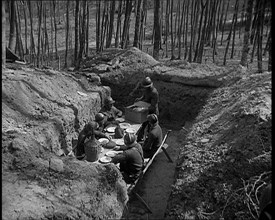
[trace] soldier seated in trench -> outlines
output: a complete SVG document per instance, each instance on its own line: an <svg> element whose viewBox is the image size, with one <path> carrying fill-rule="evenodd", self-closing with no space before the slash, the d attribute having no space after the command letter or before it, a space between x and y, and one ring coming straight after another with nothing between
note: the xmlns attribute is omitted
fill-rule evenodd
<svg viewBox="0 0 275 220"><path fill-rule="evenodd" d="M94 133L95 131L95 136L97 139L100 138L106 138L110 140L111 140L111 138L108 134L104 133L104 128L105 130L108 124L107 122L107 118L102 114L104 113L97 113L95 116L95 121L97 124L97 128L96 126Z"/></svg>
<svg viewBox="0 0 275 220"><path fill-rule="evenodd" d="M117 118L122 116L123 114L123 112L115 107L114 105L115 101L110 96L106 98L104 102L104 105L100 111L106 118L105 126L108 126L112 124L117 125L118 125L118 121L116 121Z"/></svg>
<svg viewBox="0 0 275 220"><path fill-rule="evenodd" d="M114 158L113 156L112 162L115 164L120 163L119 167L124 179L127 184L131 184L135 182L138 178L142 172L142 170L144 163L143 152L142 148L140 144L136 142L136 135L131 133L126 133L124 136L124 140L125 146L117 146L113 149L118 150L123 150L123 153L119 154L117 154Z"/></svg>
<svg viewBox="0 0 275 220"><path fill-rule="evenodd" d="M142 144L142 146L144 154L144 158L151 158L160 146L162 142L163 137L162 130L158 122L158 118L156 114L149 114L147 117L147 121L143 123L141 127L137 133L137 141Z"/></svg>
<svg viewBox="0 0 275 220"><path fill-rule="evenodd" d="M85 156L85 151L84 146L86 141L90 138L94 137L94 130L97 126L98 125L94 122L90 122L88 123L87 123L79 134L76 149L76 158L80 160L82 160Z"/></svg>

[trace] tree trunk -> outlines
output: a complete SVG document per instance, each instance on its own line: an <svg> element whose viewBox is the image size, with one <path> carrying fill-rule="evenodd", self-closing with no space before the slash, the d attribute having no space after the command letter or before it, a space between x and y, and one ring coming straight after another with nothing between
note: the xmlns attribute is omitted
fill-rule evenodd
<svg viewBox="0 0 275 220"><path fill-rule="evenodd" d="M250 38L251 30L252 20L252 16L253 6L254 0L248 0L247 4L246 13L246 20L244 38L243 43L242 54L241 58L240 65L245 66L247 66L248 62L247 63L249 49L250 45Z"/></svg>
<svg viewBox="0 0 275 220"><path fill-rule="evenodd" d="M199 11L200 13L199 12L200 16L199 27L198 32L198 36L197 40L196 47L194 54L193 62L197 61L198 52L201 39L202 24L204 11L207 1L204 5L203 2L203 0L200 1L201 5L201 11Z"/></svg>
<svg viewBox="0 0 275 220"><path fill-rule="evenodd" d="M5 14L6 10L6 6L5 1L2 1L2 69L5 69L6 65L6 12Z"/></svg>
<svg viewBox="0 0 275 220"><path fill-rule="evenodd" d="M188 62L191 62L192 60L193 45L194 39L194 31L195 15L194 17L196 6L196 4L197 0L196 2L192 1L191 6L191 19L190 24L191 22L190 38L189 53L188 58Z"/></svg>
<svg viewBox="0 0 275 220"><path fill-rule="evenodd" d="M165 53L166 53L165 57L168 58L168 43L169 27L169 16L170 4L170 0L167 0L166 4L165 21Z"/></svg>
<svg viewBox="0 0 275 220"><path fill-rule="evenodd" d="M8 46L11 51L15 52L16 40L16 12L17 14L16 9L15 0L10 0L10 27L9 42Z"/></svg>
<svg viewBox="0 0 275 220"><path fill-rule="evenodd" d="M217 11L219 6L219 2L218 1L214 1L214 6L213 10L214 10L213 14L214 14L213 22L212 37L213 35L212 40L212 44L213 50L212 57L213 63L215 63L216 47L216 39L217 37L216 32L217 34L216 29L218 25L216 25L216 21Z"/></svg>
<svg viewBox="0 0 275 220"><path fill-rule="evenodd" d="M101 2L99 1L97 1L96 4L96 52L99 52L100 50L100 37L101 39L100 35L101 31L100 26L100 18L101 14L100 16L101 8L100 10L101 6Z"/></svg>
<svg viewBox="0 0 275 220"><path fill-rule="evenodd" d="M76 69L79 69L83 55L84 48L85 42L85 35L86 23L85 25L86 17L86 12L87 4L87 0L83 0L82 3L82 18L81 20L81 15L79 20L82 24L82 26L79 26L80 33L79 36L79 40L80 44L78 57L77 62ZM79 14L81 14L80 12Z"/></svg>
<svg viewBox="0 0 275 220"><path fill-rule="evenodd" d="M66 42L65 57L64 64L64 68L67 68L68 62L68 48L69 32L69 11L70 1L67 1L66 12Z"/></svg>
<svg viewBox="0 0 275 220"><path fill-rule="evenodd" d="M159 53L161 37L160 34L161 34L160 27L160 0L154 0L154 27L155 31L154 36L154 42L153 57L157 60L159 60Z"/></svg>
<svg viewBox="0 0 275 220"><path fill-rule="evenodd" d="M28 39L28 33L27 35L28 30L27 17L26 12L27 14L27 8L25 3L24 2L23 14L24 12L24 17L25 31L25 54L29 54L28 45L27 41Z"/></svg>
<svg viewBox="0 0 275 220"><path fill-rule="evenodd" d="M269 54L268 67L268 71L272 71L272 40L270 40L269 43L269 48L268 46L269 50ZM272 32L272 25L270 25L270 35Z"/></svg>
<svg viewBox="0 0 275 220"><path fill-rule="evenodd" d="M140 42L140 50L142 50L143 46L143 40L145 37L146 24L147 12L147 1L145 0L143 0L143 3L141 17L141 23L139 36Z"/></svg>
<svg viewBox="0 0 275 220"><path fill-rule="evenodd" d="M186 59L188 54L188 29L189 25L188 27L189 19L189 14L190 0L187 0L186 9L185 29L185 40L184 38L185 50L184 59Z"/></svg>
<svg viewBox="0 0 275 220"><path fill-rule="evenodd" d="M38 22L38 36L37 51L37 64L36 62L37 67L40 67L40 58L41 60L40 55L41 55L40 52L41 35L41 31L42 15L42 11L43 3L44 2L40 1L38 2L37 3Z"/></svg>
<svg viewBox="0 0 275 220"><path fill-rule="evenodd" d="M126 0L126 5L125 16L123 30L122 35L121 48L123 48L123 49L127 47L128 43L127 39L129 31L130 23L130 19L132 8L132 0Z"/></svg>
<svg viewBox="0 0 275 220"><path fill-rule="evenodd" d="M257 57L258 65L258 72L261 73L263 72L263 68L262 63L263 62L262 57L262 46L263 32L264 18L265 6L266 0L262 0L260 6L261 4L259 15L258 23L257 27L258 37Z"/></svg>
<svg viewBox="0 0 275 220"><path fill-rule="evenodd" d="M225 15L222 27L221 40L220 45L222 45L223 41L224 32L224 28L226 23L227 17L229 6L230 0L228 0L226 9L225 14Z"/></svg>
<svg viewBox="0 0 275 220"><path fill-rule="evenodd" d="M89 8L89 2L87 2L87 6L86 10L87 14L86 29L86 40L85 55L88 56L89 54L89 21L90 17Z"/></svg>
<svg viewBox="0 0 275 220"><path fill-rule="evenodd" d="M79 0L76 0L75 15L75 44L74 59L74 64L77 65L78 51L78 45L79 39L78 41L79 31L79 24L78 26L79 22L78 20L79 18Z"/></svg>
<svg viewBox="0 0 275 220"><path fill-rule="evenodd" d="M120 34L121 21L122 11L122 1L119 1L118 11L117 20L116 34L115 37L115 48L118 48L119 44Z"/></svg>
<svg viewBox="0 0 275 220"><path fill-rule="evenodd" d="M236 25L238 21L237 22L238 16L238 10L239 4L237 3L236 13L235 20L233 20L234 25L233 28L233 32L232 47L231 54L230 58L233 59L234 52L235 42L236 27Z"/></svg>
<svg viewBox="0 0 275 220"><path fill-rule="evenodd" d="M173 29L173 1L175 0L171 0L171 5L170 14L170 18L171 34L171 60L174 60L175 59L174 50L174 44Z"/></svg>
<svg viewBox="0 0 275 220"><path fill-rule="evenodd" d="M30 26L31 30L30 45L31 45L30 52L31 52L30 55L30 62L33 62L34 61L34 57L36 53L35 49L35 45L33 33L33 24L32 11L31 2L32 1L28 0L29 11L30 19Z"/></svg>
<svg viewBox="0 0 275 220"><path fill-rule="evenodd" d="M135 28L134 39L133 46L139 48L140 48L140 43L139 36L140 28L141 12L141 6L142 0L138 0L136 11L136 15Z"/></svg>
<svg viewBox="0 0 275 220"><path fill-rule="evenodd" d="M20 57L24 59L24 50L23 41L21 35L22 31L21 26L21 16L18 4L17 2L17 14L18 12L17 16L18 20L17 18L18 31L16 31L20 34L18 34L19 46L19 53Z"/></svg>
<svg viewBox="0 0 275 220"><path fill-rule="evenodd" d="M235 21L237 19L236 17L237 15L238 1L236 0L234 8L235 8L234 11L234 13L231 26L229 34L227 40L227 45L225 50L224 57L223 65L226 65L226 58L229 48L231 37Z"/></svg>
<svg viewBox="0 0 275 220"><path fill-rule="evenodd" d="M113 1L112 3L111 1L110 17L109 26L109 30L106 42L106 48L112 47L111 46L111 45L113 33L114 20L115 10L116 1Z"/></svg>
<svg viewBox="0 0 275 220"><path fill-rule="evenodd" d="M210 6L209 0L207 0L204 7L205 7L205 11L204 22L203 22L204 24L202 30L201 39L199 44L198 51L197 63L202 63L202 59L204 47L205 41L205 36L207 24L208 18L208 13L210 13L209 10L209 4Z"/></svg>
<svg viewBox="0 0 275 220"><path fill-rule="evenodd" d="M56 9L56 0L53 0L53 16L54 26L55 42L55 52L56 52L55 54L55 58L58 59L58 54L57 39L57 26L56 15L56 11L55 13Z"/></svg>
<svg viewBox="0 0 275 220"><path fill-rule="evenodd" d="M181 48L182 50L181 45L182 40L181 42L182 28L183 24L184 12L184 5L185 1L182 1L181 14L180 22L179 26L178 35L178 41L179 45L178 50L178 58L176 58L180 60L181 58Z"/></svg>
<svg viewBox="0 0 275 220"><path fill-rule="evenodd" d="M49 58L49 52L50 54L49 47L49 39L47 27L47 12L46 8L47 4L45 4L44 11L44 22L45 38L45 55L47 50L47 57L46 55L47 62L48 64Z"/></svg>

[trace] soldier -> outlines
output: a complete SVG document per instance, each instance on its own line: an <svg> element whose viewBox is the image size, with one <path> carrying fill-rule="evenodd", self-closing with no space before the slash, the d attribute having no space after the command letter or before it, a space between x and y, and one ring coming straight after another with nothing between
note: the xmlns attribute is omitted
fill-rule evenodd
<svg viewBox="0 0 275 220"><path fill-rule="evenodd" d="M151 158L160 146L162 142L163 137L162 130L158 122L158 118L156 114L151 114L147 116L148 126L147 136L145 138L144 142L142 146L144 154L144 158Z"/></svg>
<svg viewBox="0 0 275 220"><path fill-rule="evenodd" d="M138 178L142 171L143 165L144 163L143 152L142 148L140 144L136 142L136 138L135 134L130 133L126 133L124 136L124 140L125 146L117 146L113 149L118 150L123 150L123 153L119 154L116 155L111 161L115 164L120 163L120 170L123 176L126 183L129 184L134 183L134 181Z"/></svg>
<svg viewBox="0 0 275 220"><path fill-rule="evenodd" d="M139 98L136 99L135 102L139 101L143 101L148 103L151 105L148 107L149 113L150 114L156 114L158 117L159 113L159 109L158 105L159 101L159 94L157 90L153 85L153 83L150 78L151 77L146 77L142 82L140 85L143 90L143 95ZM133 94L137 88L135 88L133 92L130 93L130 95L134 95Z"/></svg>
<svg viewBox="0 0 275 220"><path fill-rule="evenodd" d="M117 126L118 122L116 120L116 118L121 117L123 115L122 111L118 109L113 105L116 102L110 96L106 98L104 102L104 105L100 111L106 118L106 120L105 125L108 126L110 124L116 124Z"/></svg>

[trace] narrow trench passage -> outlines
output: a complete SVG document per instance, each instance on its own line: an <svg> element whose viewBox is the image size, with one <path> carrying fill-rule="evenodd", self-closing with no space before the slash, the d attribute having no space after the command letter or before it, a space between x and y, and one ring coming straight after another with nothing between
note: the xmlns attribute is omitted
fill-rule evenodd
<svg viewBox="0 0 275 220"><path fill-rule="evenodd" d="M167 205L168 205L169 199L175 179L176 166L180 151L184 146L185 139L196 117L205 104L209 96L216 88L190 86L186 86L179 84L156 81L154 86L158 89L160 97L160 125L163 131L163 137L168 129L172 129L166 141L169 146L167 151L174 163L170 163L163 151L157 156L140 182L135 189L149 207L152 213L148 212L145 206L134 196L131 197L124 211L122 219L164 219ZM126 86L105 82L103 83L111 88L112 96L116 101L116 106L122 110L124 107L133 103L133 98L128 95L132 89L128 86Z"/></svg>
<svg viewBox="0 0 275 220"><path fill-rule="evenodd" d="M177 159L179 154L180 148L184 140L187 133L185 130L175 130L168 128L172 130L169 134L166 141L168 145L167 151L174 163L171 163L163 152L157 155L154 161L140 182L135 189L136 191L148 205L152 213L148 212L144 205L134 196L131 197L124 212L123 219L164 219L167 203L172 189L171 186L174 182L174 178L176 166ZM168 129L163 126L163 135L165 135Z"/></svg>

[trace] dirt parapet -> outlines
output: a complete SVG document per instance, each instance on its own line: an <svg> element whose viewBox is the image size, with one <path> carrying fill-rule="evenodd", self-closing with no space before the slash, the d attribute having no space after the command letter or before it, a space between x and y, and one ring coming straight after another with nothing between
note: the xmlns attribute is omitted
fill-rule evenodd
<svg viewBox="0 0 275 220"><path fill-rule="evenodd" d="M102 105L102 101L110 92L110 88L88 83L85 77L51 70L45 70L22 68L2 70L2 159L3 207L3 219L44 219L61 217L73 219L86 218L118 218L122 215L124 202L127 198L125 185L120 174L113 165L105 166L92 164L60 155L67 154L72 148L72 139L77 139L78 133L89 120L94 119L94 115L99 111Z"/></svg>

